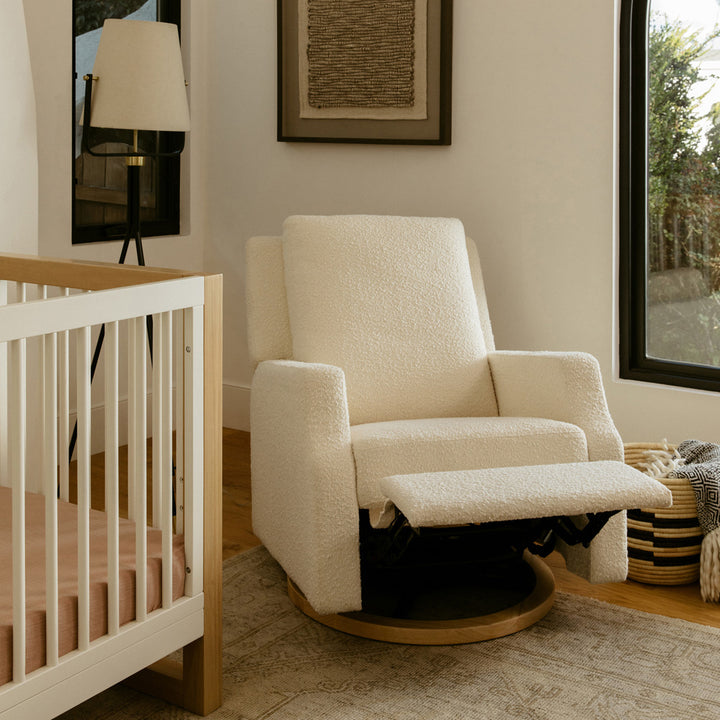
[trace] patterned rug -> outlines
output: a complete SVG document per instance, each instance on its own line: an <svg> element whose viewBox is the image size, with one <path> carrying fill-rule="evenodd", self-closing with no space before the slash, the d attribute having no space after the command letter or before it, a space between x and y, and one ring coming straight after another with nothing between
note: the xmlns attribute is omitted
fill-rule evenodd
<svg viewBox="0 0 720 720"><path fill-rule="evenodd" d="M209 716L214 720L514 720L695 720L720 718L720 630L635 611L568 594L559 594L552 610L542 621L515 635L483 643L438 647L400 646L354 638L321 626L303 615L288 601L284 574L263 548L257 548L224 562L224 626L225 706ZM122 687L115 687L61 716L62 720L181 719L197 717Z"/></svg>

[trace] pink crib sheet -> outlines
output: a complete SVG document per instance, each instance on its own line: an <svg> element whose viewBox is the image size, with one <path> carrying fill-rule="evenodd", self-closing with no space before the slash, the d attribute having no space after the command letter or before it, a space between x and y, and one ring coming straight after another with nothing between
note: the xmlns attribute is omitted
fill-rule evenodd
<svg viewBox="0 0 720 720"><path fill-rule="evenodd" d="M45 616L45 557L44 496L26 492L26 673L44 666L46 651ZM77 648L77 506L58 500L59 652L61 656ZM0 487L0 685L12 680L12 590L11 493L9 488ZM105 513L91 510L90 517L90 640L96 639L107 633L107 522ZM121 518L119 522L120 554L119 593L120 625L135 619L135 523ZM159 530L147 529L147 612L161 607L161 583L162 571L161 534ZM183 536L177 534L173 539L173 599L184 595L185 561Z"/></svg>

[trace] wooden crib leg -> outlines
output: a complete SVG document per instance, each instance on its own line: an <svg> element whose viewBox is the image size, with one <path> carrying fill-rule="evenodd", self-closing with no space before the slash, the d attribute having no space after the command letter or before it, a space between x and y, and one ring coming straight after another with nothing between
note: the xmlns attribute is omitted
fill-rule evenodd
<svg viewBox="0 0 720 720"><path fill-rule="evenodd" d="M222 704L222 354L222 275L205 276L204 345L204 569L205 620L204 636L184 648L183 660L184 708L205 716Z"/></svg>
<svg viewBox="0 0 720 720"><path fill-rule="evenodd" d="M204 595L205 599L204 636L184 647L182 669L183 700L180 704L186 709L203 716L218 708L222 702L222 539L221 531L222 523L222 513L221 509L222 493L221 482L216 484L220 491L218 499L208 507L217 508L214 513L205 513ZM208 502L208 491L215 492L216 489L205 484L205 501ZM208 553L209 546L216 548L213 552ZM207 470L207 445L206 447L206 472Z"/></svg>

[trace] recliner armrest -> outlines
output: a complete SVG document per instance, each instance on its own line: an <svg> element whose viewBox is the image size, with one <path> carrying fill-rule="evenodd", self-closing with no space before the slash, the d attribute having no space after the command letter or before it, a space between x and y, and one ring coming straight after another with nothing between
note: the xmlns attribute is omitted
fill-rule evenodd
<svg viewBox="0 0 720 720"><path fill-rule="evenodd" d="M251 463L254 531L299 587L316 611L322 614L360 609L359 533L355 470L352 452L344 373L340 368L323 364L273 360L261 362L254 375L251 396Z"/></svg>
<svg viewBox="0 0 720 720"><path fill-rule="evenodd" d="M610 415L603 387L599 364L594 357L586 353L498 351L488 354L500 416L517 417L541 417L571 423L583 429L587 440L589 460L623 460L623 444Z"/></svg>

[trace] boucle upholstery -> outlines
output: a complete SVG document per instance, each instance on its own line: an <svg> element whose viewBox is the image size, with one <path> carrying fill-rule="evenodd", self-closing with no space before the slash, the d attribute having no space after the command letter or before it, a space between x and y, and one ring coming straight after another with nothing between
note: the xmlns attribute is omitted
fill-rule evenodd
<svg viewBox="0 0 720 720"><path fill-rule="evenodd" d="M568 546L563 541L558 539L556 549L564 556L568 570L591 583L607 583L622 582L627 579L628 566L627 551L627 513L623 511L612 517L601 531L587 548L581 545ZM582 518L574 517L576 523L582 523Z"/></svg>
<svg viewBox="0 0 720 720"><path fill-rule="evenodd" d="M569 422L581 428L586 436L589 460L623 460L623 444L609 413L598 362L595 358L585 353L527 352L503 351L489 354L500 415L527 415ZM617 516L612 518L589 547L570 546L558 541L558 548L565 557L568 569L591 582L612 582L624 580L627 572L626 535L626 522Z"/></svg>
<svg viewBox="0 0 720 720"><path fill-rule="evenodd" d="M551 462L565 463L587 461L587 447L584 433L576 425L538 418L442 418L375 423L352 426L351 431L353 452L356 464L358 501L363 509L383 501L385 496L379 485L382 478L391 475L523 465L533 465Z"/></svg>
<svg viewBox="0 0 720 720"><path fill-rule="evenodd" d="M496 353L494 346L477 252L458 221L353 216L342 218L289 218L283 238L255 238L247 244L246 279L250 354L258 365L251 394L253 522L255 531L319 613L358 610L361 604L358 526L359 504L355 466L369 488L383 475L437 469L430 456L446 454L424 426L436 423L441 433L455 426L453 443L474 467L484 465L477 458L483 435L474 429L486 422L536 422L534 438L512 446L499 464L545 463L557 460L622 459L622 446L607 409L597 364L583 354ZM562 548L570 569L593 582L623 579L626 546L624 518L615 515L588 548ZM353 424L400 421L397 428L350 428ZM572 426L567 435L555 435L547 429ZM383 436L394 437L398 447L383 446ZM541 445L555 456L539 457ZM403 423L418 421L410 434ZM407 438L417 439L414 449Z"/></svg>
<svg viewBox="0 0 720 720"><path fill-rule="evenodd" d="M563 515L572 516L579 528L585 524L584 513L636 507L669 507L672 503L672 494L665 486L621 462L602 461L578 463L402 475L382 479L379 484L385 495L393 500L414 527L453 525ZM610 519L587 549L581 545L569 546L558 539L557 549L565 556L568 569L593 583L622 582L627 576L626 512L622 512Z"/></svg>
<svg viewBox="0 0 720 720"><path fill-rule="evenodd" d="M248 328L248 342L250 359L255 365L265 359L292 359L292 337L290 331L284 275L282 236L258 236L248 240L246 244L246 301ZM466 243L472 281L477 304L481 328L487 351L495 350L494 338L487 305L480 261L475 243L468 237Z"/></svg>
<svg viewBox="0 0 720 720"><path fill-rule="evenodd" d="M251 361L256 364L264 360L292 358L292 338L290 332L284 277L282 241L281 237L254 237L246 243L246 299L248 334L248 348Z"/></svg>
<svg viewBox="0 0 720 720"><path fill-rule="evenodd" d="M469 238L466 239L466 246L472 280L482 332L487 352L495 351L494 337L487 304L484 283L479 256L475 243Z"/></svg>
<svg viewBox="0 0 720 720"><path fill-rule="evenodd" d="M623 444L610 415L603 387L599 365L596 359L587 353L527 352L502 351L490 353L489 358L500 415L541 417L571 423L581 428L586 435L589 460L623 460Z"/></svg>
<svg viewBox="0 0 720 720"><path fill-rule="evenodd" d="M468 259L464 229L458 220L439 218L403 218L384 216L295 216L285 220L283 236L285 279L295 361L326 363L344 368L351 424L413 418L497 415L497 410Z"/></svg>
<svg viewBox="0 0 720 720"><path fill-rule="evenodd" d="M359 520L343 370L332 366L284 361L261 362L254 375L251 396L252 451L251 456L253 530L319 613L360 610Z"/></svg>
<svg viewBox="0 0 720 720"><path fill-rule="evenodd" d="M381 479L380 486L385 495L392 500L414 527L472 524L592 513L642 507L671 507L673 495L665 486L647 475L621 462L613 461L586 462L398 475Z"/></svg>

